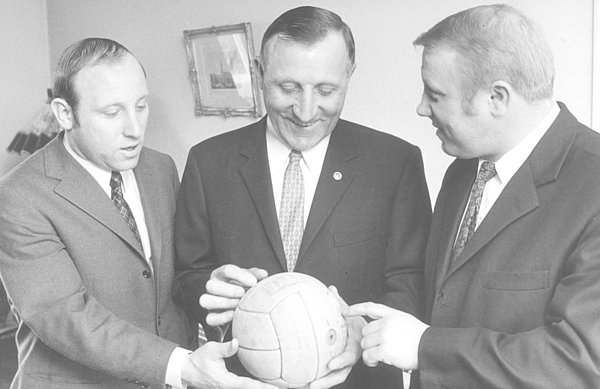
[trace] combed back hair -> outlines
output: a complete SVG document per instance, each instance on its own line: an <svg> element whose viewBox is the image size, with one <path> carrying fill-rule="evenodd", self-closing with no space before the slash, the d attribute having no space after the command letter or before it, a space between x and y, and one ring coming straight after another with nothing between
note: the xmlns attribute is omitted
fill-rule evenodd
<svg viewBox="0 0 600 389"><path fill-rule="evenodd" d="M462 73L462 89L466 100L470 102L476 93L482 88L490 86L493 82L501 80L510 84L520 96L530 103L551 98L553 94L554 70L552 53L539 26L513 7L503 4L474 7L449 16L418 37L412 44L429 49L445 48L455 51L458 55L459 67Z"/></svg>
<svg viewBox="0 0 600 389"><path fill-rule="evenodd" d="M102 63L109 63L118 61L128 54L134 55L130 51L118 42L104 38L87 38L71 44L62 54L57 65L56 69L52 94L52 98L62 98L70 105L75 115L79 100L75 86L75 78L78 72L88 65L94 65Z"/></svg>
<svg viewBox="0 0 600 389"><path fill-rule="evenodd" d="M346 44L350 66L353 66L355 62L355 42L350 27L336 14L326 9L310 6L302 6L285 12L276 19L267 29L263 36L261 47L261 55L263 62L267 59L266 47L269 40L275 36L281 40L309 47L325 38L331 32L340 32Z"/></svg>

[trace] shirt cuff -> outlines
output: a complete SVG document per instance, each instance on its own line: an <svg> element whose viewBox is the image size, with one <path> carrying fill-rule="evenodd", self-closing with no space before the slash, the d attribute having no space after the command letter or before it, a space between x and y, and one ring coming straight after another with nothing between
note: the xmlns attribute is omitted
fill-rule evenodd
<svg viewBox="0 0 600 389"><path fill-rule="evenodd" d="M184 361L187 356L192 353L191 351L180 347L176 347L173 351L168 362L165 380L165 384L169 387L176 389L184 389L188 386L184 386L181 379L181 372Z"/></svg>

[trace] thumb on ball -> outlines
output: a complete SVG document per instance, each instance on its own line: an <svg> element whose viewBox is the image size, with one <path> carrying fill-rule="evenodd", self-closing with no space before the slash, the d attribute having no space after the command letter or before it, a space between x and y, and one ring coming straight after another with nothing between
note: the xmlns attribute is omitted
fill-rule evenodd
<svg viewBox="0 0 600 389"><path fill-rule="evenodd" d="M334 296L340 305L341 308L344 309L348 307L348 305L339 294L338 290L337 289L334 285L332 285L328 287L329 292Z"/></svg>
<svg viewBox="0 0 600 389"><path fill-rule="evenodd" d="M225 343L224 342L221 349L222 355L224 358L228 358L236 354L238 350L239 346L239 343L237 339L233 339L229 342Z"/></svg>

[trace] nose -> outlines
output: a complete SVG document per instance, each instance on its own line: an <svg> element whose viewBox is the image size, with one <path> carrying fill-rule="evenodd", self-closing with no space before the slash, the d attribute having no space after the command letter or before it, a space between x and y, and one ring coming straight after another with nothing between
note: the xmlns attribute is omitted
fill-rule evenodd
<svg viewBox="0 0 600 389"><path fill-rule="evenodd" d="M136 111L128 115L127 116L124 123L124 127L123 132L125 136L133 138L140 138L144 132L145 122L144 118L140 116Z"/></svg>
<svg viewBox="0 0 600 389"><path fill-rule="evenodd" d="M430 107L426 100L425 96L422 96L422 98L416 109L417 115L427 117L431 116L431 112Z"/></svg>
<svg viewBox="0 0 600 389"><path fill-rule="evenodd" d="M298 119L301 123L310 123L314 118L316 114L317 109L317 105L314 97L312 91L306 91L301 94L296 102L292 107L293 113Z"/></svg>

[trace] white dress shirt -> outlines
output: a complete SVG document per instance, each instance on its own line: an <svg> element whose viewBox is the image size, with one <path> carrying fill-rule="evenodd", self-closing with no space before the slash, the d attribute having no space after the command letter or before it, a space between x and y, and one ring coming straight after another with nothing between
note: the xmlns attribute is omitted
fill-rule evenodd
<svg viewBox="0 0 600 389"><path fill-rule="evenodd" d="M495 162L495 168L497 173L494 177L487 181L483 191L482 198L476 221L476 228L479 226L508 183L517 171L520 168L544 135L548 130L560 112L558 105L555 102L552 109L546 117L519 143ZM485 160L481 159L479 160L478 171L484 161Z"/></svg>
<svg viewBox="0 0 600 389"><path fill-rule="evenodd" d="M281 138L275 131L269 118L267 118L267 126L266 137L267 151L275 204L278 217L279 215L285 171L289 163L289 156L291 149ZM330 139L330 134L311 149L302 152L302 158L300 162L303 178L305 192L304 199L304 226L306 224L324 161Z"/></svg>
<svg viewBox="0 0 600 389"><path fill-rule="evenodd" d="M151 249L148 231L146 224L139 190L134 173L132 169L120 172L123 180L123 195L133 214L137 225L146 261L153 271L151 260ZM90 161L83 158L74 152L68 141L69 133L65 131L65 136L63 140L64 145L67 151L97 182L110 199L111 197L111 189L110 184L111 172L102 169ZM185 387L181 382L181 370L184 360L191 351L177 346L171 354L167 367L165 383L176 389Z"/></svg>

